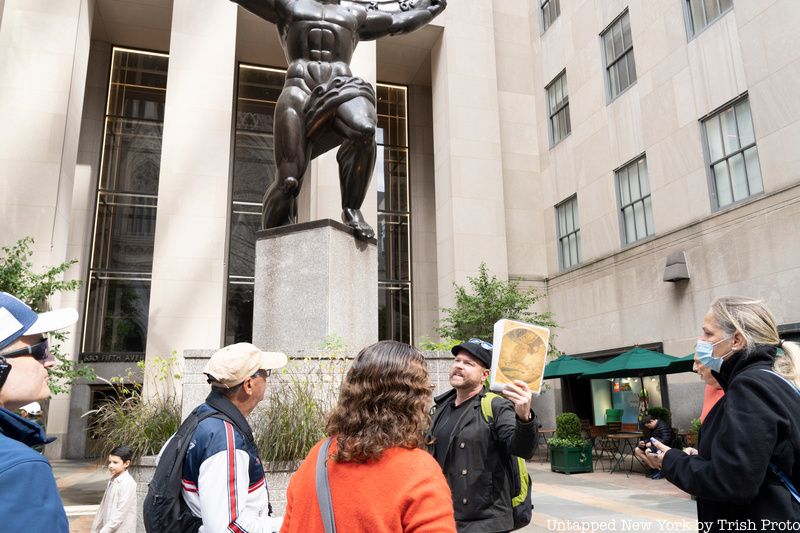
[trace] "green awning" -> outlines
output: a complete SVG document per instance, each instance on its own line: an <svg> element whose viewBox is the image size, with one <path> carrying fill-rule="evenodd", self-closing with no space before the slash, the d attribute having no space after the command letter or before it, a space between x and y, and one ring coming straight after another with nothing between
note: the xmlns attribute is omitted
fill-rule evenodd
<svg viewBox="0 0 800 533"><path fill-rule="evenodd" d="M678 358L638 347L621 354L583 373L580 377L593 379L608 378L635 377L691 371L691 362L686 369L686 358ZM675 362L676 366L670 367Z"/></svg>
<svg viewBox="0 0 800 533"><path fill-rule="evenodd" d="M543 379L559 378L580 375L597 367L599 363L594 362L583 359L577 358L568 355L564 355L546 364Z"/></svg>

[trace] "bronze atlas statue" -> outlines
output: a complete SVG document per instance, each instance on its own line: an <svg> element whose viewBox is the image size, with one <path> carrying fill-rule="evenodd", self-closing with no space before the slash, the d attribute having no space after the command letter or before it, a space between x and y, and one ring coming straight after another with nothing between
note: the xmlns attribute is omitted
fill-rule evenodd
<svg viewBox="0 0 800 533"><path fill-rule="evenodd" d="M277 103L274 119L274 149L277 168L276 179L265 193L262 211L262 229L273 228L296 222L297 199L308 164L314 158L338 146L337 155L344 223L354 228L358 237L368 239L374 237L374 231L364 219L360 209L365 198L376 159L376 98L373 86L352 75L349 65L358 42L413 31L425 25L446 8L446 0L397 0L385 1L333 0L232 0L263 19L276 24L288 64L285 84Z"/></svg>

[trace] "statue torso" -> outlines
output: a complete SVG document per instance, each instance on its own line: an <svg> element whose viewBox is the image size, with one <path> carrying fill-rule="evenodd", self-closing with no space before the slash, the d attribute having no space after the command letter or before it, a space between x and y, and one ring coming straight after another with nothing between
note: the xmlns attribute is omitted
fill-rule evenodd
<svg viewBox="0 0 800 533"><path fill-rule="evenodd" d="M279 22L278 28L289 66L286 78L300 78L307 84L309 89L342 75L351 75L349 64L359 39L358 30L366 18L366 9L359 6L320 3L314 0L298 0L292 4L290 17Z"/></svg>

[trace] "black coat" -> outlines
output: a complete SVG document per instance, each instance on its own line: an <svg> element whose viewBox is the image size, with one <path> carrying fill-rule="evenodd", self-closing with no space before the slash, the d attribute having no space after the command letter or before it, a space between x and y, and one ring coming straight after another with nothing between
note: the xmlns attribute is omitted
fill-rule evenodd
<svg viewBox="0 0 800 533"><path fill-rule="evenodd" d="M684 491L697 496L698 521L712 522L710 531L726 530L726 521L735 521L758 530L767 530L761 520L798 522L800 528L800 506L775 474L769 471L768 464L773 462L792 479L795 486L800 486L800 396L778 377L762 370L771 369L775 352L775 346L758 346L749 356L738 352L722 363L721 374L713 373L726 393L707 415L703 424L698 456L689 456L678 450L669 450L664 457L662 469L665 477Z"/></svg>
<svg viewBox="0 0 800 533"><path fill-rule="evenodd" d="M467 406L454 427L445 457L436 457L434 453L435 445L429 446L429 452L434 455L442 468L451 490L457 527L459 533L485 533L510 531L513 526L511 499L510 454L526 458L532 456L535 449L537 430L534 416L528 423L517 419L512 403L504 398L494 398L493 405L495 431L493 435L481 412L480 400L487 392L485 387ZM434 399L432 428L436 426L441 411L437 408L456 399L454 389Z"/></svg>

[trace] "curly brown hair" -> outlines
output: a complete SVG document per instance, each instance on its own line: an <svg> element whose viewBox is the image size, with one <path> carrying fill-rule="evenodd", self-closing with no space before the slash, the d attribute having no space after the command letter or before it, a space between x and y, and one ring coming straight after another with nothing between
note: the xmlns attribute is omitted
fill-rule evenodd
<svg viewBox="0 0 800 533"><path fill-rule="evenodd" d="M326 433L337 436L337 449L333 456L336 462L355 462L362 463L379 459L385 449L392 447L421 448L426 444L425 434L430 424L428 409L432 395L427 365L421 352L412 346L394 341L381 341L365 348L360 352L346 374L339 396L337 404L329 416L326 426Z"/></svg>

